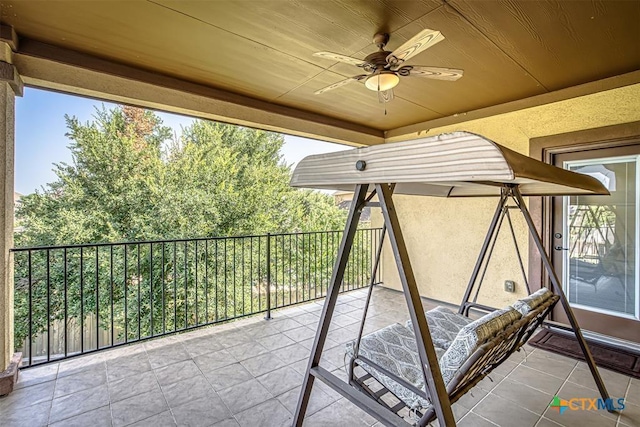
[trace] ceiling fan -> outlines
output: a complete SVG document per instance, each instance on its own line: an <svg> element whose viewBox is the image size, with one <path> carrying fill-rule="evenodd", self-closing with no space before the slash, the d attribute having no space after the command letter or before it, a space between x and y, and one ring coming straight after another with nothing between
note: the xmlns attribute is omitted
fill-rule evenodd
<svg viewBox="0 0 640 427"><path fill-rule="evenodd" d="M363 82L366 88L377 92L379 101L383 103L391 101L394 97L393 88L398 85L401 77L421 77L454 81L463 76L463 70L437 67L404 65L405 61L443 40L444 36L438 31L425 29L393 51L388 51L384 49L389 39L389 34L377 33L372 40L379 50L367 56L363 60L352 57L330 52L317 52L313 55L354 65L363 69L368 74L360 74L335 83L316 91L316 95L326 92L356 81Z"/></svg>

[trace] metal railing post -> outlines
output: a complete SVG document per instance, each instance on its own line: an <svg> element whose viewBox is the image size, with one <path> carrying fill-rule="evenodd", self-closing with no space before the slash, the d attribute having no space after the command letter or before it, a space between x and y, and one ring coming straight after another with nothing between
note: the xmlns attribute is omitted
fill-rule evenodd
<svg viewBox="0 0 640 427"><path fill-rule="evenodd" d="M266 301L267 309L266 313L265 320L271 320L271 233L267 233L266 256L267 277L266 280L267 281L266 286Z"/></svg>

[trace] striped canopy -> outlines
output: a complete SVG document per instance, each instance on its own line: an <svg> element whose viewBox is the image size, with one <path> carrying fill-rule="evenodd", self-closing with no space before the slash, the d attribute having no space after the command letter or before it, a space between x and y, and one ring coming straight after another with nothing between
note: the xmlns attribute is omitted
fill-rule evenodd
<svg viewBox="0 0 640 427"><path fill-rule="evenodd" d="M374 184L396 184L394 193L448 197L500 196L503 184L518 184L523 196L551 195L610 194L596 178L556 167L515 152L479 135L467 132L455 132L396 143L385 144L326 154L312 155L305 158L295 168L290 184L295 187L350 191L358 184L370 184L372 190Z"/></svg>

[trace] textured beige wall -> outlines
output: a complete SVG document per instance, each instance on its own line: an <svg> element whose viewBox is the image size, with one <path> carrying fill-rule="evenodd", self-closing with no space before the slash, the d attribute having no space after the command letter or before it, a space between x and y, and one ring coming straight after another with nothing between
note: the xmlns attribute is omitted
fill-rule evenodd
<svg viewBox="0 0 640 427"><path fill-rule="evenodd" d="M13 264L9 250L13 247L14 165L14 114L15 96L13 91L7 82L0 82L0 195L1 199L0 206L0 255L2 259L0 263L0 371L4 370L8 365L13 352Z"/></svg>
<svg viewBox="0 0 640 427"><path fill-rule="evenodd" d="M458 304L462 297L496 204L497 199L446 199L412 196L395 196L395 200L402 227L421 294L426 297ZM612 125L640 120L640 84L638 84L555 103L430 130L422 135L431 135L461 130L477 133L524 154L528 154L530 138ZM526 292L508 229L503 228L478 301L490 305L499 307L507 304ZM382 267L384 286L396 289L401 288L391 251L388 244L383 253ZM527 235L524 221L518 213L513 211L516 230L526 267L528 254ZM503 291L503 282L508 279L516 281L516 295ZM382 226L381 214L377 209L372 216L372 226Z"/></svg>

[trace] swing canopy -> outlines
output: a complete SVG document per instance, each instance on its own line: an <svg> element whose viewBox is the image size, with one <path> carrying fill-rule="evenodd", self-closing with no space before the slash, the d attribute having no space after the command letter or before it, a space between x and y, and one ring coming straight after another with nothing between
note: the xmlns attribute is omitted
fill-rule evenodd
<svg viewBox="0 0 640 427"><path fill-rule="evenodd" d="M504 147L482 136L467 132L454 132L407 141L373 146L338 152L307 156L296 166L290 185L297 187L347 191L353 191L356 184L370 184L369 191L373 190L373 183L396 183L394 194L424 195L446 197L499 196L505 183L518 185L523 196L560 195L608 195L608 191L598 180L590 176L562 169L531 158Z"/></svg>

